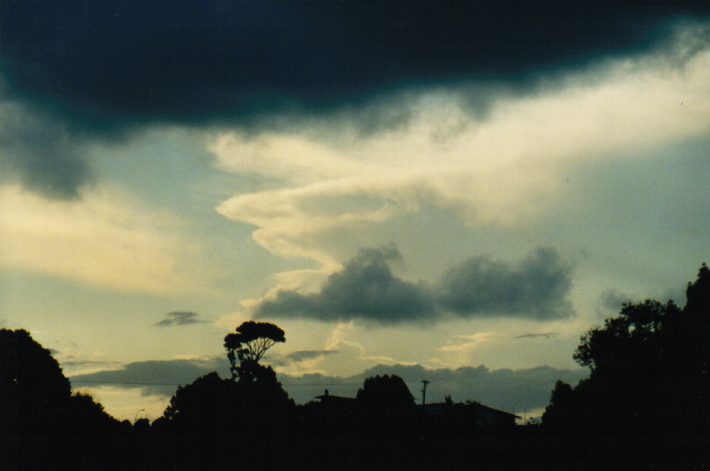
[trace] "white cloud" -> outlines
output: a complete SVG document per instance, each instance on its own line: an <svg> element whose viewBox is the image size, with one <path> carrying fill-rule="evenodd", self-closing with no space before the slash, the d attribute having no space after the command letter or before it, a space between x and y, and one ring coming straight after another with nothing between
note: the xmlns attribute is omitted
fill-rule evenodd
<svg viewBox="0 0 710 471"><path fill-rule="evenodd" d="M609 62L553 81L527 96L497 97L484 117L478 117L465 107L472 101L465 91L425 93L406 102L390 104L411 108L413 118L406 126L368 135L358 134L339 121L315 123L299 132L280 133L267 130L251 138L236 132L226 132L218 136L211 147L221 168L241 174L253 174L278 178L281 186L236 195L220 204L217 211L233 220L254 225L253 240L276 255L310 259L320 263L325 274L338 268L337 256L322 244L324 236L388 222L403 214L416 212L424 201L452 210L469 226L514 226L541 214L563 194L560 183L562 172L587 162L640 154L642 150L707 134L710 127L710 46L693 35L681 38L670 53L666 50L638 59ZM695 41L694 53L687 53L691 41Z"/></svg>
<svg viewBox="0 0 710 471"><path fill-rule="evenodd" d="M23 190L17 185L0 186L0 265L7 268L62 277L81 282L117 290L156 293L170 293L200 290L201 283L179 270L181 259L192 256L197 252L196 246L178 235L180 223L169 216L146 210L116 190L98 189L87 192L81 201L60 201L44 198Z"/></svg>

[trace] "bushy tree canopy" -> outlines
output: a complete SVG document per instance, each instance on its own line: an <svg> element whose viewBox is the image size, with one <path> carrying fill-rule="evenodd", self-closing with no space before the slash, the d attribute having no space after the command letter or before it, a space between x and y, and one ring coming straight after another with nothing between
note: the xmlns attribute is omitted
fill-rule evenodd
<svg viewBox="0 0 710 471"><path fill-rule="evenodd" d="M0 329L0 427L6 427L12 430L25 429L34 429L38 430L58 426L57 419L64 411L71 393L69 381L63 374L58 362L52 357L50 352L35 341L27 331Z"/></svg>
<svg viewBox="0 0 710 471"><path fill-rule="evenodd" d="M688 285L686 306L681 310L672 300L666 303L650 300L624 305L619 315L606 320L603 326L593 328L583 336L574 357L580 364L590 368L590 377L574 387L558 382L543 418L545 425L555 428L617 431L632 436L653 431L657 435L704 430L710 425L710 297L710 269L703 263L696 280Z"/></svg>
<svg viewBox="0 0 710 471"><path fill-rule="evenodd" d="M272 323L264 322L246 321L236 328L236 332L228 334L223 341L231 367L232 378L251 376L254 371L258 370L258 363L269 348L278 342L285 342L285 334L283 330Z"/></svg>
<svg viewBox="0 0 710 471"><path fill-rule="evenodd" d="M410 408L414 406L414 398L402 378L396 375L377 375L365 379L362 386L357 393L357 400L361 402L366 406L370 408L382 410L382 409L395 411Z"/></svg>

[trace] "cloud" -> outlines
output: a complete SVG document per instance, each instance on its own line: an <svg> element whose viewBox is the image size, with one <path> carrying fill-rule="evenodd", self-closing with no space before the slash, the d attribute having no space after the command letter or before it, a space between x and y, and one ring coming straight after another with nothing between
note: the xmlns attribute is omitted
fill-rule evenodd
<svg viewBox="0 0 710 471"><path fill-rule="evenodd" d="M454 369L428 369L421 366L387 365L379 365L358 375L358 379L379 374L395 374L403 378L415 397L420 398L419 390L423 379L431 381L426 391L428 401L442 401L448 394L456 401L474 400L490 406L520 414L525 410L539 409L549 403L550 393L556 381L561 380L575 384L579 380L587 376L587 372L583 370L558 369L547 366L516 370L508 369L491 370L482 365L475 367L465 367Z"/></svg>
<svg viewBox="0 0 710 471"><path fill-rule="evenodd" d="M558 369L547 366L517 370L503 369L491 370L483 366L452 369L428 369L419 365L393 365L377 365L357 374L345 377L317 374L297 376L279 374L278 378L291 397L298 403L308 402L328 388L334 394L354 397L365 378L379 374L396 374L403 378L417 399L422 379L428 379L430 383L427 393L430 402L441 401L449 394L455 401L476 400L491 406L520 413L525 409L531 410L543 407L548 404L551 390L558 379L574 384L587 375L585 370ZM215 358L200 361L180 360L149 361L127 364L123 368L70 377L73 386L88 389L108 386L125 389L140 389L144 395L171 396L179 385L190 384L198 377L215 370L228 378L228 365L226 361Z"/></svg>
<svg viewBox="0 0 710 471"><path fill-rule="evenodd" d="M337 354L339 350L331 349L323 349L321 350L303 350L291 352L287 354L271 354L269 357L269 363L276 367L286 367L296 363L300 363L312 360L318 360L330 355Z"/></svg>
<svg viewBox="0 0 710 471"><path fill-rule="evenodd" d="M70 380L74 386L84 388L97 387L101 385L106 385L121 388L133 388L143 390L144 394L155 395L172 395L178 386L192 383L196 378L212 371L216 371L228 377L229 365L225 357L213 357L204 359L188 360L181 359L171 360L154 360L129 363L117 369L99 371L94 373L70 376Z"/></svg>
<svg viewBox="0 0 710 471"><path fill-rule="evenodd" d="M632 302L636 298L627 294L622 293L615 289L609 289L600 294L598 302L605 312L609 312L618 313L621 309L624 303Z"/></svg>
<svg viewBox="0 0 710 471"><path fill-rule="evenodd" d="M86 140L70 130L67 125L36 110L32 110L20 102L8 100L4 95L0 82L0 169L4 175L3 180L7 180L11 177L16 178L27 188L49 197L63 199L75 199L79 196L81 189L95 181L95 175L85 153Z"/></svg>
<svg viewBox="0 0 710 471"><path fill-rule="evenodd" d="M421 397L420 392L423 378L430 381L427 391L427 402L442 402L448 394L457 402L472 400L497 408L521 414L526 410L530 411L542 408L549 404L550 394L557 379L574 384L587 375L585 370L558 369L547 366L516 370L506 369L492 370L482 365L474 367L431 369L418 365L378 365L355 375L344 377L315 374L299 376L278 376L291 397L298 403L304 403L312 400L326 389L332 394L348 397L355 397L357 390L362 384L365 378L376 375L393 374L402 377L415 398L419 401Z"/></svg>
<svg viewBox="0 0 710 471"><path fill-rule="evenodd" d="M16 93L51 103L88 127L100 127L108 122L159 120L203 120L222 115L252 115L264 110L323 108L404 84L455 80L472 74L517 77L531 75L539 69L580 62L612 53L641 51L651 45L670 21L695 14L706 15L709 7L701 2L689 1L649 4L640 1L615 3L602 7L581 2L464 2L448 0L433 7L428 3L385 2L375 7L360 1L313 3L308 1L240 3L230 6L223 3L205 4L199 10L177 0L156 4L113 1L72 6L4 1L0 11L3 69Z"/></svg>
<svg viewBox="0 0 710 471"><path fill-rule="evenodd" d="M61 360L61 364L63 368L74 369L96 368L109 366L110 365L115 365L116 362L107 361L87 360Z"/></svg>
<svg viewBox="0 0 710 471"><path fill-rule="evenodd" d="M260 137L267 130L290 134L303 123L319 120L355 133L374 135L402 127L422 132L419 112L429 113L431 106L413 106L421 96L449 93L448 102L459 106L433 113L438 129L432 135L436 140L478 127L469 124L499 110L500 95L523 96L543 90L550 75L559 77L602 59L630 53L628 63L644 58L635 53L656 53L667 38L670 24L699 15L699 22L682 21L676 30L697 30L710 9L700 4L649 7L632 1L604 9L574 1L566 4L531 2L462 2L451 0L438 7L434 16L428 7L386 2L375 13L363 2L340 2L316 6L309 1L225 7L224 3L207 6L198 12L179 1L161 3L160 13L154 6L116 2L72 8L45 4L29 7L20 2L3 2L0 12L2 50L0 54L0 169L33 191L56 198L74 199L98 180L87 149L98 142L124 139L144 128L175 124L204 128L238 126L245 135ZM413 168L420 178L395 178L396 171L380 174L399 181L398 188L383 184L371 202L384 211L360 212L344 219L351 222L388 219L410 205L419 181L426 181L426 169ZM333 147L306 140L293 150L303 154L321 150L303 165L288 178L299 178L310 169L353 177L352 167L337 159L327 165ZM673 125L674 117L658 111L659 102L640 97L648 83L632 81L641 87L619 104L633 103L638 115ZM434 178L419 197L433 190L437 197L457 205L462 192L449 190L480 185L471 179L443 182ZM294 202L296 209L316 192L330 191L323 175L316 186L254 196ZM326 180L343 186L337 197L366 199L374 194L356 177L337 182L331 173ZM538 123L565 136L571 120L552 122L516 109L527 124ZM292 164L280 170L268 161L245 159L250 171L269 168L280 174L299 166ZM685 50L666 52L680 65L697 51L684 44ZM260 242L272 249L285 241L283 235L275 242L268 228L260 232ZM236 218L263 220L258 214L233 208ZM522 129L522 143L528 149L547 147L527 142L529 130ZM503 182L504 186L527 189L524 180ZM467 199L475 199L492 190L482 186ZM616 97L598 96L597 104L614 102ZM513 140L493 135L503 148ZM672 91L688 90L684 83L673 83ZM594 70L589 75L595 80L607 71ZM585 109L576 104L572 112L576 118ZM460 176L459 169L444 168L446 173ZM388 170L380 166L365 166L362 170ZM609 129L625 129L604 119ZM242 204L247 205L255 200L243 194ZM468 138L468 149L482 145ZM577 139L583 150L587 140Z"/></svg>
<svg viewBox="0 0 710 471"><path fill-rule="evenodd" d="M541 75L552 70L569 70L601 58L647 52L662 41L673 23L706 19L710 10L705 2L620 2L600 7L592 2L444 1L433 7L429 3L383 2L375 9L361 1L314 3L309 1L210 3L196 9L181 0L152 3L116 1L75 4L8 2L0 3L0 67L6 103L20 104L21 113L3 111L4 173L14 173L24 185L49 197L74 198L96 178L82 147L93 140L124 136L142 128L167 124L208 126L236 123L252 131L287 120L349 112L356 113L360 131L401 125L410 118L406 108L385 106L373 114L369 103L392 101L391 96L440 87L462 87L473 81L502 82L519 91L536 85ZM479 97L462 96L462 102L479 104L487 100Z"/></svg>
<svg viewBox="0 0 710 471"><path fill-rule="evenodd" d="M513 338L518 339L523 339L542 338L546 338L546 339L557 335L557 333L555 332L542 332L538 333L527 333L518 335Z"/></svg>
<svg viewBox="0 0 710 471"><path fill-rule="evenodd" d="M189 311L175 311L166 314L164 319L161 320L155 324L157 327L161 327L182 326L203 323L204 321L200 320L197 313Z"/></svg>
<svg viewBox="0 0 710 471"><path fill-rule="evenodd" d="M352 319L385 323L393 323L423 319L431 316L435 309L424 287L399 279L392 272L388 263L401 256L395 247L375 249L363 249L344 265L342 270L331 275L317 294L303 294L293 291L280 291L274 300L264 300L255 310L255 317L303 317L329 321L346 321Z"/></svg>
<svg viewBox="0 0 710 471"><path fill-rule="evenodd" d="M441 320L447 313L467 318L496 316L519 317L537 320L553 320L571 316L574 310L567 297L572 285L572 266L563 261L555 249L539 248L516 266L482 257L471 258L449 270L434 287L420 283L416 284L400 278L392 272L390 264L401 256L395 247L374 249L362 249L338 271L330 275L320 289L314 293L302 293L292 290L278 290L273 298L263 300L253 309L256 318L307 318L333 322L356 320L368 323L389 324Z"/></svg>
<svg viewBox="0 0 710 471"><path fill-rule="evenodd" d="M505 87L493 92L472 86L424 88L404 96L391 95L381 103L381 113L401 108L409 118L400 126L369 134L358 132L357 118L337 120L328 115L320 119L303 120L286 129L224 130L213 134L210 147L221 169L269 182L249 191L239 191L216 207L219 213L234 221L255 226L251 237L262 247L280 257L313 259L326 274L338 267L339 252L324 241L347 240L350 233L390 225L431 206L456 218L469 229L518 227L541 219L555 208L567 193L575 191L566 180L602 163L627 158L642 159L657 149L705 136L710 123L708 74L710 70L709 26L688 27L677 35L672 46L641 56L598 62L573 72L543 78L534 90L519 91ZM478 98L491 95L481 112Z"/></svg>
<svg viewBox="0 0 710 471"><path fill-rule="evenodd" d="M542 320L569 317L573 312L573 307L566 297L572 285L572 267L564 262L554 249L546 248L539 248L525 259L518 267L484 257L472 258L445 273L437 291L439 303L446 310L462 315L471 315L501 312L509 316L530 318Z"/></svg>
<svg viewBox="0 0 710 471"><path fill-rule="evenodd" d="M119 192L106 188L96 188L81 200L62 200L48 199L25 191L17 185L0 185L0 231L2 238L0 249L0 266L7 268L62 277L88 284L123 291L156 293L193 292L204 290L202 282L178 269L180 264L197 254L196 246L180 234L180 223L173 217L143 208L140 203Z"/></svg>

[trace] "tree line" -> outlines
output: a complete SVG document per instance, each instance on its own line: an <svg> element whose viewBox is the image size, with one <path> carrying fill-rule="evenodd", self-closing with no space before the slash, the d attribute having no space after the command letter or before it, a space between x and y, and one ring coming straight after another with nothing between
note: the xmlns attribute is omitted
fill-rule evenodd
<svg viewBox="0 0 710 471"><path fill-rule="evenodd" d="M211 373L177 389L163 415L151 423L146 419L118 422L89 396L73 392L57 361L24 330L0 329L0 441L0 469L154 469L158 470L225 469L417 469L446 467L453 469L706 469L710 467L710 271L703 263L695 281L687 284L685 307L653 300L624 304L619 314L590 329L582 338L573 358L589 370L589 376L575 385L557 382L541 420L516 427L484 428L477 419L476 404L447 401L434 413L417 405L401 377L385 375L366 379L354 399L321 396L320 400L297 406L281 385L274 370L261 362L269 347L286 340L284 330L268 322L246 321L225 337L224 345L230 364L231 378Z"/></svg>

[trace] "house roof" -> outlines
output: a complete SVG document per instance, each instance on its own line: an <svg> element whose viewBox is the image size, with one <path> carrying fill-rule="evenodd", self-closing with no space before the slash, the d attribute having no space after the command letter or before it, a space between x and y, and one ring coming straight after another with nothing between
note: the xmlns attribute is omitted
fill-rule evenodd
<svg viewBox="0 0 710 471"><path fill-rule="evenodd" d="M473 403L476 407L481 409L485 409L493 413L502 415L511 416L515 418L521 418L521 417L515 414L505 411L500 410L478 403Z"/></svg>
<svg viewBox="0 0 710 471"><path fill-rule="evenodd" d="M316 396L314 397L322 402L320 403L329 402L338 402L342 403L347 402L351 402L356 400L355 398L345 397L334 395L329 394L329 391L326 389L323 395Z"/></svg>
<svg viewBox="0 0 710 471"><path fill-rule="evenodd" d="M500 410L481 404L477 402L465 404L465 407L472 409L481 410L485 410L491 413L502 416L506 416L516 418L520 418L519 416L512 413ZM429 403L424 405L417 406L421 408L426 412L433 413L444 413L452 405L445 403Z"/></svg>
<svg viewBox="0 0 710 471"><path fill-rule="evenodd" d="M353 401L357 400L355 398L345 397L333 395L327 394L329 395L325 395L315 396L315 398L321 400L321 402L326 401Z"/></svg>

